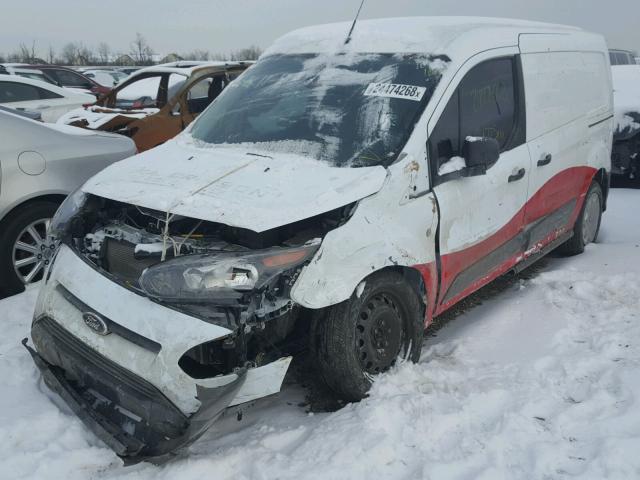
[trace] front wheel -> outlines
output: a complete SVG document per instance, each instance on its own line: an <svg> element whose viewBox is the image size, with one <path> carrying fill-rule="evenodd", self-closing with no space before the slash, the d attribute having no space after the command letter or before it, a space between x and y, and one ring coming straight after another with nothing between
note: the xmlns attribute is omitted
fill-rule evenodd
<svg viewBox="0 0 640 480"><path fill-rule="evenodd" d="M583 253L586 245L595 241L599 232L601 220L603 203L603 195L601 187L597 182L593 182L590 187L585 198L583 206L574 226L573 235L570 240L559 247L560 253L570 256Z"/></svg>
<svg viewBox="0 0 640 480"><path fill-rule="evenodd" d="M315 321L312 336L312 350L320 372L326 384L341 400L358 401L365 397L375 376L391 368L400 357L417 362L421 353L424 324L424 308L417 294L407 283L402 274L394 271L383 271L369 277L364 283L364 288L359 288L349 300L329 308L324 315L320 315Z"/></svg>

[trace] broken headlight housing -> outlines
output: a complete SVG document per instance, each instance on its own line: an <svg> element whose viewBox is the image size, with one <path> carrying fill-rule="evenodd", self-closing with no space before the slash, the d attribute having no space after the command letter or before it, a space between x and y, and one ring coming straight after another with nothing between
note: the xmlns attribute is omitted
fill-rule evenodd
<svg viewBox="0 0 640 480"><path fill-rule="evenodd" d="M52 239L57 241L62 240L66 232L68 231L70 222L85 204L88 196L80 187L66 197L54 215L52 219L47 233Z"/></svg>
<svg viewBox="0 0 640 480"><path fill-rule="evenodd" d="M294 268L309 260L319 248L319 241L299 247L285 248L274 248L251 252L224 252L209 254L183 256L157 264L144 270L139 281L141 287L150 297L169 302L199 302L222 298L238 298L245 292L261 289L283 272Z"/></svg>

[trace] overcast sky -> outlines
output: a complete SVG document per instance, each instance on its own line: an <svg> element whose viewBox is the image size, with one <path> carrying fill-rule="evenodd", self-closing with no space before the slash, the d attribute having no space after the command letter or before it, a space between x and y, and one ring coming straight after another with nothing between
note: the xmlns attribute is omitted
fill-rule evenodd
<svg viewBox="0 0 640 480"><path fill-rule="evenodd" d="M58 51L68 41L81 41L92 48L104 40L116 52L127 52L136 32L141 32L156 53L163 54L201 49L223 53L254 45L265 48L278 36L301 26L352 19L360 0L54 0L3 0L2 5L2 26L0 30L0 53L9 53L15 50L20 42L30 45L33 40L43 58L50 44ZM576 25L605 35L610 47L640 50L640 0L366 0L361 18L428 15L476 15L520 18Z"/></svg>

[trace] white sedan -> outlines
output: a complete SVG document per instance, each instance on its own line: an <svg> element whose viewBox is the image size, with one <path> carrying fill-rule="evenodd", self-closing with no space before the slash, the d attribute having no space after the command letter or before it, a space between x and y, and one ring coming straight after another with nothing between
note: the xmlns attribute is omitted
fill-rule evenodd
<svg viewBox="0 0 640 480"><path fill-rule="evenodd" d="M89 94L79 93L44 82L15 75L0 75L0 105L17 109L26 109L40 112L44 122L56 122L63 114L87 104L95 103L95 97Z"/></svg>
<svg viewBox="0 0 640 480"><path fill-rule="evenodd" d="M0 144L0 244L0 297L21 291L23 285L42 279L43 269L50 261L52 252L46 240L45 232L50 219L64 198L93 175L114 162L133 155L136 151L134 142L125 136L103 132L95 132L65 125L46 124L0 110L0 130L2 137Z"/></svg>

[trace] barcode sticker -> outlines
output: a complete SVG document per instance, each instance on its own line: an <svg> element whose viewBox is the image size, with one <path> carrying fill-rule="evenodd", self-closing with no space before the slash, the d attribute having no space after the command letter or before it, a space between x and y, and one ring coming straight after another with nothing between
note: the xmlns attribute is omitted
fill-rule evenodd
<svg viewBox="0 0 640 480"><path fill-rule="evenodd" d="M370 83L367 87L364 93L365 96L370 96L394 98L406 99L416 101L421 101L427 88L416 86L399 84L385 83Z"/></svg>

